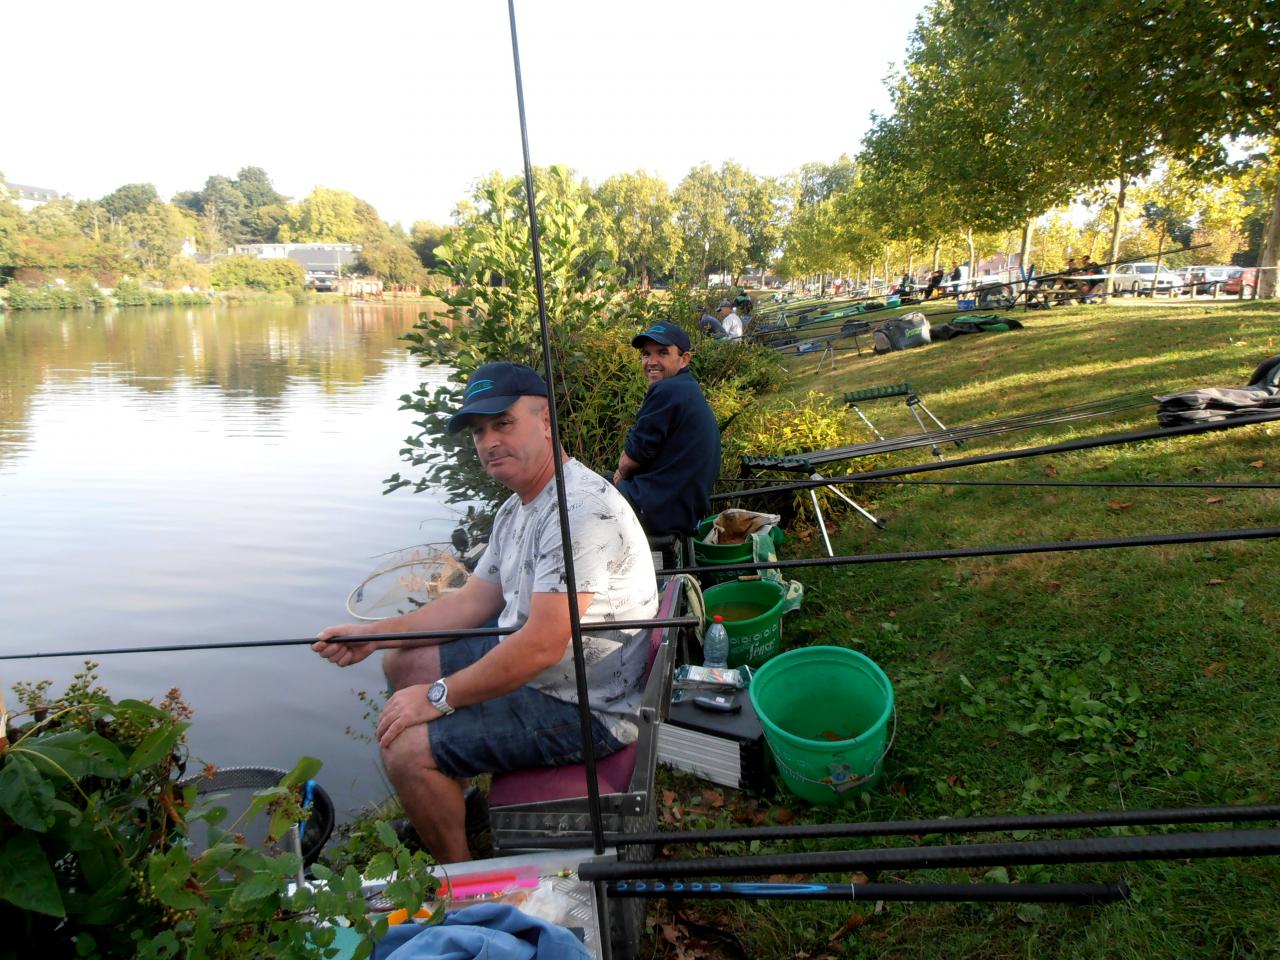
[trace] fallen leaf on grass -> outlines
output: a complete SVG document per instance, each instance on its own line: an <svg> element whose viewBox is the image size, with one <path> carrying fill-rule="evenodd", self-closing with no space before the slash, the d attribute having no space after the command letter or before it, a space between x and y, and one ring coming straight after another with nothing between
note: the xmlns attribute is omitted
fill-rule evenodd
<svg viewBox="0 0 1280 960"><path fill-rule="evenodd" d="M950 786L955 787L959 781L959 777L953 774L945 776L946 781Z"/></svg>
<svg viewBox="0 0 1280 960"><path fill-rule="evenodd" d="M841 940L845 939L848 935L866 923L867 919L865 915L859 912L853 912L839 929L828 938L828 944L834 944Z"/></svg>
<svg viewBox="0 0 1280 960"><path fill-rule="evenodd" d="M1047 465L1044 469L1044 474L1049 477L1054 477L1058 476L1058 472L1055 467L1051 465Z"/></svg>
<svg viewBox="0 0 1280 960"><path fill-rule="evenodd" d="M1224 498L1221 496L1214 496L1206 499L1206 504L1215 504L1222 503Z"/></svg>
<svg viewBox="0 0 1280 960"><path fill-rule="evenodd" d="M890 785L890 792L900 797L905 797L908 792L908 788L904 782L898 781Z"/></svg>
<svg viewBox="0 0 1280 960"><path fill-rule="evenodd" d="M1116 500L1112 500L1107 503L1108 508L1115 510L1126 510L1131 508L1135 504L1132 501L1124 502Z"/></svg>
<svg viewBox="0 0 1280 960"><path fill-rule="evenodd" d="M1217 578L1212 578L1206 581L1206 585L1213 586L1219 586L1224 584L1225 580Z"/></svg>
<svg viewBox="0 0 1280 960"><path fill-rule="evenodd" d="M945 704L939 703L931 713L931 717L936 723L942 720L945 714Z"/></svg>
<svg viewBox="0 0 1280 960"><path fill-rule="evenodd" d="M1055 593L1061 591L1061 583L1054 580L1050 580L1045 583L1044 588L1046 592Z"/></svg>
<svg viewBox="0 0 1280 960"><path fill-rule="evenodd" d="M780 824L786 825L792 823L795 818L794 814L788 807L778 807L773 811L774 819Z"/></svg>
<svg viewBox="0 0 1280 960"><path fill-rule="evenodd" d="M1265 461L1259 460L1250 463L1249 466L1255 468L1259 469L1265 467Z"/></svg>
<svg viewBox="0 0 1280 960"><path fill-rule="evenodd" d="M721 791L710 789L703 789L702 796L712 807L719 808L724 806L725 800L723 793Z"/></svg>
<svg viewBox="0 0 1280 960"><path fill-rule="evenodd" d="M1226 668L1226 664L1219 662L1214 662L1205 667L1203 671L1206 677L1213 678L1224 672Z"/></svg>

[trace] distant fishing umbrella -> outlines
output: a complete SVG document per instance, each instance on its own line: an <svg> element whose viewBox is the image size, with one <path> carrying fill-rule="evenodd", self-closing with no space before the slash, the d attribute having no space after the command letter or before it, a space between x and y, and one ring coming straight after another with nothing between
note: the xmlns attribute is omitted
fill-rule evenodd
<svg viewBox="0 0 1280 960"><path fill-rule="evenodd" d="M421 544L383 555L377 568L356 586L347 597L346 607L350 616L363 621L377 621L409 612L464 586L469 574L466 567L446 544Z"/></svg>

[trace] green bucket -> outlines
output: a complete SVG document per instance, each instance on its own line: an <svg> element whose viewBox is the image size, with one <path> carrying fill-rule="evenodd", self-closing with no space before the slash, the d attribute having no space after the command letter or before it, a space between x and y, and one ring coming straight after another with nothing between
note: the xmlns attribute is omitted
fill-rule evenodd
<svg viewBox="0 0 1280 960"><path fill-rule="evenodd" d="M730 581L711 587L703 593L708 621L716 614L722 614L730 642L728 665L732 667L746 665L755 668L776 655L781 648L781 621L784 614L798 607L803 597L803 587L798 581L784 582L768 579L747 581Z"/></svg>
<svg viewBox="0 0 1280 960"><path fill-rule="evenodd" d="M895 715L893 686L879 666L863 654L840 647L816 646L795 649L771 659L754 674L748 691L785 784L793 793L814 804L833 804L846 800L875 783L883 772L883 762L893 741L889 735L889 719Z"/></svg>
<svg viewBox="0 0 1280 960"><path fill-rule="evenodd" d="M758 562L767 558L756 555L755 544L753 537L740 544L709 544L704 542L718 516L717 513L699 523L693 545L696 565L700 567ZM708 571L700 573L699 579L703 587L710 587L720 583L735 580L741 575L752 575L752 570L733 570L724 572ZM776 558L776 548L783 542L784 536L780 527L773 526L766 537L773 543L773 554Z"/></svg>

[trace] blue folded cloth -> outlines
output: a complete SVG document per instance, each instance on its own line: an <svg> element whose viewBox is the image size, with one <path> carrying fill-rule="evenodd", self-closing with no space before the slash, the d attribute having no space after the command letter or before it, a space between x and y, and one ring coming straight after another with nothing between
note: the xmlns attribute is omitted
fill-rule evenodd
<svg viewBox="0 0 1280 960"><path fill-rule="evenodd" d="M409 923L393 927L375 947L373 960L590 960L590 954L579 940L569 930L525 914L510 905L493 903L478 905L447 913L442 923L430 926Z"/></svg>

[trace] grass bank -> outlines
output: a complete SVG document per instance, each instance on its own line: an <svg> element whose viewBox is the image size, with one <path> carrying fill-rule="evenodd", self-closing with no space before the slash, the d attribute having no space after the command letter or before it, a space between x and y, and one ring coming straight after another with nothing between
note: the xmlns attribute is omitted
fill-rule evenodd
<svg viewBox="0 0 1280 960"><path fill-rule="evenodd" d="M1280 617L1273 584L1280 542L1252 542L805 570L806 604L786 621L786 644L836 644L861 650L882 665L896 686L899 730L881 785L844 810L816 809L783 793L750 796L663 772L664 819L673 826L868 820L1276 801L1280 781ZM1094 908L946 905L686 904L677 916L667 904L654 908L653 956L736 954L696 925L705 922L733 934L749 957L1280 957L1280 864L1274 858L908 873L871 879L1065 881L1125 879L1134 892L1130 903ZM1242 385L1261 360L1280 352L1280 308L1266 303L1077 307L1020 314L1024 331L967 337L881 357L841 354L835 370L815 372L816 354L792 359L794 397L814 388L835 396L856 388L909 380L948 426L1141 391L1156 394L1209 385ZM1279 480L1278 427L1258 426L1219 433L925 475L938 483L863 487L854 494L889 521L882 532L846 514L832 537L838 555L1271 525L1280 517L1276 492L964 486L959 480ZM971 443L973 453L1156 425L1153 404L1122 415ZM886 437L916 430L900 400L865 407ZM784 556L819 555L818 540L791 538ZM920 450L897 455L904 464L929 458ZM773 849L820 849L819 842ZM1009 840L990 833L967 840Z"/></svg>

